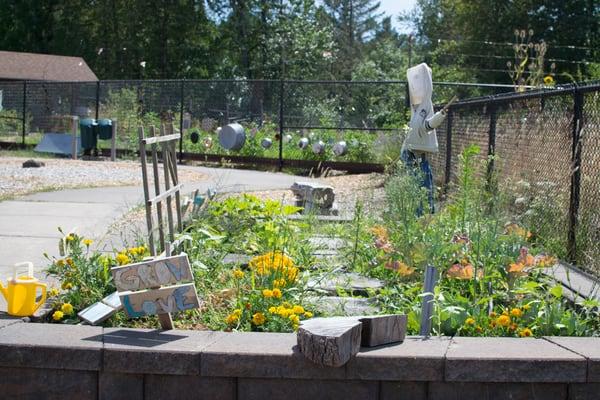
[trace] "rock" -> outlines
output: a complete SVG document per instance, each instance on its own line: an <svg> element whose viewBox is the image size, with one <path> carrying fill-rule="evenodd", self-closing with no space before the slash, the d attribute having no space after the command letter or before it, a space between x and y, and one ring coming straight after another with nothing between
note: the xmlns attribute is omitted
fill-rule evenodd
<svg viewBox="0 0 600 400"><path fill-rule="evenodd" d="M328 293L337 294L338 288L340 288L349 293L356 295L369 295L369 292L375 291L376 292L384 287L384 283L380 280L366 277L356 273L337 273L334 275L326 275L309 279L307 284L308 288L315 290L320 290L328 292Z"/></svg>
<svg viewBox="0 0 600 400"><path fill-rule="evenodd" d="M355 316L375 314L379 313L380 310L372 299L347 297L327 296L309 296L304 299L309 309L317 311L321 313L330 314L334 314L346 316Z"/></svg>
<svg viewBox="0 0 600 400"><path fill-rule="evenodd" d="M291 189L301 203L307 203L314 207L316 206L320 208L331 208L334 202L335 195L332 187L330 186L309 182L295 182L291 187Z"/></svg>
<svg viewBox="0 0 600 400"><path fill-rule="evenodd" d="M238 266L244 268L248 267L248 265L252 257L247 255L241 254L235 254L231 253L229 254L228 254L223 258L222 263L225 265L229 264L234 266Z"/></svg>
<svg viewBox="0 0 600 400"><path fill-rule="evenodd" d="M37 161L33 159L30 159L24 162L23 161L22 167L25 168L37 168L45 166L45 163L40 161Z"/></svg>
<svg viewBox="0 0 600 400"><path fill-rule="evenodd" d="M337 237L315 236L308 239L310 245L316 248L321 249L335 250L343 248L347 246L347 241L341 238Z"/></svg>

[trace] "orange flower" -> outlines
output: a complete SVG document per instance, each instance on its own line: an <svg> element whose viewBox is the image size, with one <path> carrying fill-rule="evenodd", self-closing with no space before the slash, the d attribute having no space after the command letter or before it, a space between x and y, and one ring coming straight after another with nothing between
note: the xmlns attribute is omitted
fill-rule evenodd
<svg viewBox="0 0 600 400"><path fill-rule="evenodd" d="M392 261L390 260L384 264L384 268L396 271L399 275L404 276L408 276L413 274L415 270L404 263L400 261Z"/></svg>
<svg viewBox="0 0 600 400"><path fill-rule="evenodd" d="M506 315L501 315L496 319L496 323L499 325L506 327L510 325L511 323L511 318Z"/></svg>
<svg viewBox="0 0 600 400"><path fill-rule="evenodd" d="M473 279L474 275L474 269L471 263L464 265L460 263L456 263L449 268L447 272L447 277L455 279L464 280ZM477 278L482 278L483 274L483 270L478 270Z"/></svg>
<svg viewBox="0 0 600 400"><path fill-rule="evenodd" d="M523 276L527 275L527 272L523 270L527 267L523 264L521 263L511 263L507 268L507 272L512 275L517 276Z"/></svg>
<svg viewBox="0 0 600 400"><path fill-rule="evenodd" d="M523 328L519 333L519 336L522 337L528 337L532 336L532 332L531 329L527 328Z"/></svg>
<svg viewBox="0 0 600 400"><path fill-rule="evenodd" d="M389 240L389 234L386 228L382 226L375 226L371 228L368 230L372 233L379 239L386 242Z"/></svg>

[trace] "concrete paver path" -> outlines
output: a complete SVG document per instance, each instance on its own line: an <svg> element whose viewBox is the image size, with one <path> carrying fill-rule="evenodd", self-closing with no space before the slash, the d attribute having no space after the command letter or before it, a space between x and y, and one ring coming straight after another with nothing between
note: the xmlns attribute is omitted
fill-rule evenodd
<svg viewBox="0 0 600 400"><path fill-rule="evenodd" d="M25 261L33 261L37 277L44 278L40 272L49 264L43 254L47 252L48 256L58 256L58 243L61 236L56 228L60 227L66 232L77 227L77 233L95 240L102 239L113 222L132 208L143 203L143 190L141 186L135 186L77 189L32 194L17 199L0 202L0 278L3 282L10 274L15 263ZM208 179L191 184L184 184L183 193L189 193L197 189L203 192L210 187L215 188L220 192L252 191L289 188L295 180L307 180L307 178L284 174L247 170L223 169L182 166L178 168L193 168L206 175Z"/></svg>

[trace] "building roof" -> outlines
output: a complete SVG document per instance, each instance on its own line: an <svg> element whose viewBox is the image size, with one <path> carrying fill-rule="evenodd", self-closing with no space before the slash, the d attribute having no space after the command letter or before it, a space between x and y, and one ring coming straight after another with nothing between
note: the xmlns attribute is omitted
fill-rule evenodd
<svg viewBox="0 0 600 400"><path fill-rule="evenodd" d="M73 81L97 81L98 78L81 57L73 57L41 54L0 51L0 79L21 80Z"/></svg>

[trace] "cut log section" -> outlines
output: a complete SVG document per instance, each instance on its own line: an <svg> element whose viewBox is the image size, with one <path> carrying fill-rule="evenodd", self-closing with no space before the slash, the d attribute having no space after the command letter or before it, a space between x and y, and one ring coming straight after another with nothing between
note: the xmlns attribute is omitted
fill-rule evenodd
<svg viewBox="0 0 600 400"><path fill-rule="evenodd" d="M403 341L405 337L407 320L406 315L383 315L379 316L365 316L347 317L315 318L302 322L298 330L297 337L299 348L306 357L315 363L323 366L340 367L350 360L360 349L361 345L371 347Z"/></svg>

